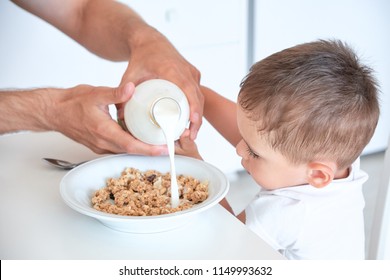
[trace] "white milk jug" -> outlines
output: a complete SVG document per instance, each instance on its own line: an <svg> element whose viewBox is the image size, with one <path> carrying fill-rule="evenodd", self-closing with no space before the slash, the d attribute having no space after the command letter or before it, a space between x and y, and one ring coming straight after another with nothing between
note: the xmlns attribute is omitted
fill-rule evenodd
<svg viewBox="0 0 390 280"><path fill-rule="evenodd" d="M148 144L157 145L167 144L163 131L154 117L162 112L167 112L171 115L175 116L175 126L173 134L174 141L179 139L189 122L189 105L186 97L179 87L173 83L166 80L158 79L152 79L144 82L136 86L134 94L126 104L124 110L124 118L125 124L129 132L136 138Z"/></svg>

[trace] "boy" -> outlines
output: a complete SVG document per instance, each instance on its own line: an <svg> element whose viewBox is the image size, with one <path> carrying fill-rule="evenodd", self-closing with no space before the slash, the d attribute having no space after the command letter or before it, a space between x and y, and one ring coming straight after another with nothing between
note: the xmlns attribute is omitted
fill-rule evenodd
<svg viewBox="0 0 390 280"><path fill-rule="evenodd" d="M370 69L362 65L351 49L340 41L320 41L295 46L274 54L253 65L242 83L237 105L207 88L203 88L205 99L205 117L236 149L244 167L261 188L259 193L238 218L276 249L289 259L364 259L364 233L362 184L367 180L368 175L359 169L359 156L372 137L379 117L379 106L377 96L377 86ZM177 149L178 153L200 158L194 143L184 134ZM232 210L225 199L221 204L230 211Z"/></svg>

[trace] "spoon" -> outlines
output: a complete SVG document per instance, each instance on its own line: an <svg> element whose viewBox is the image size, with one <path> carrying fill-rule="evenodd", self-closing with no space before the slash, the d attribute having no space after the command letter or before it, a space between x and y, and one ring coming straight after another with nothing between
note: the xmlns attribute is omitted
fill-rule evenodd
<svg viewBox="0 0 390 280"><path fill-rule="evenodd" d="M52 165L63 169L68 170L72 169L86 162L86 161L81 162L77 163L73 163L66 161L58 159L46 158L41 158L44 160L48 163Z"/></svg>

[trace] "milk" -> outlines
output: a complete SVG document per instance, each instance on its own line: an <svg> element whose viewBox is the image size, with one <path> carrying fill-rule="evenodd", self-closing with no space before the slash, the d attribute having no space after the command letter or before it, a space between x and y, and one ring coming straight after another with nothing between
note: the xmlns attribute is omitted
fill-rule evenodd
<svg viewBox="0 0 390 280"><path fill-rule="evenodd" d="M136 86L134 93L130 100L126 104L124 110L124 118L126 129L136 138L146 143L153 145L158 145L167 144L169 154L171 173L171 206L176 208L179 204L179 194L176 176L174 157L175 152L174 141L178 139L185 130L189 122L189 117L190 111L188 101L185 95L178 86L169 81L160 79L151 79L144 82Z"/></svg>
<svg viewBox="0 0 390 280"><path fill-rule="evenodd" d="M163 131L166 141L168 149L170 161L171 188L171 204L172 208L179 207L179 191L177 182L175 164L174 157L175 153L175 149L174 145L176 128L177 127L181 112L178 103L174 99L167 97L159 99L154 105L152 111L154 119Z"/></svg>

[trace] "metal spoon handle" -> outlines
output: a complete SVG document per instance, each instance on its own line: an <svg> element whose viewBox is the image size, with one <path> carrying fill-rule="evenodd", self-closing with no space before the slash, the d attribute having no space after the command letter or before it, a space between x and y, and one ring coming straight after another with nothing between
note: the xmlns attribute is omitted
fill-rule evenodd
<svg viewBox="0 0 390 280"><path fill-rule="evenodd" d="M68 170L70 170L86 162L86 161L81 162L77 163L72 163L64 160L49 158L41 158L45 161L53 166L63 169Z"/></svg>

